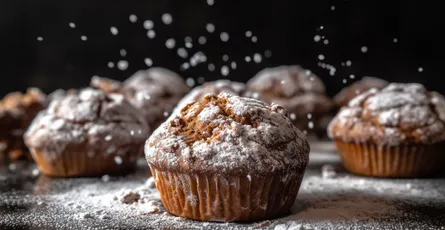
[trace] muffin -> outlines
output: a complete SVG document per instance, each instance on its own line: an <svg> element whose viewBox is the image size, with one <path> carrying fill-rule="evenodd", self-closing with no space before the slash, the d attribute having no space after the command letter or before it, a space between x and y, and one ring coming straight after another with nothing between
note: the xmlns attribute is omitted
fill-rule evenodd
<svg viewBox="0 0 445 230"><path fill-rule="evenodd" d="M91 84L94 87L99 88L105 92L120 93L124 95L134 106L140 110L150 128L153 130L163 122L172 111L181 98L190 90L181 76L169 70L159 67L155 67L147 70L142 70L137 72L123 83L113 80L102 78L93 78Z"/></svg>
<svg viewBox="0 0 445 230"><path fill-rule="evenodd" d="M221 93L229 93L233 95L251 97L256 99L260 98L259 94L254 92L248 91L246 85L243 83L224 79L222 80L218 80L204 83L203 85L196 87L183 97L179 102L177 106L177 110L181 110L186 104L199 100L203 99L207 94L212 94L217 95Z"/></svg>
<svg viewBox="0 0 445 230"><path fill-rule="evenodd" d="M144 120L137 110L119 94L106 94L101 91L87 88L52 101L48 108L40 113L35 119L25 135L25 142L31 151L33 157L43 173L47 175L64 177L81 176L93 176L120 172L133 169L138 155L143 149L144 142L148 136L148 129Z"/></svg>
<svg viewBox="0 0 445 230"><path fill-rule="evenodd" d="M208 94L201 100L186 105L178 114L174 114L154 132L145 144L145 154L166 211L174 215L198 220L213 221L251 221L276 217L288 212L294 202L299 189L308 160L309 146L305 136L293 125L285 108L275 104L268 105L258 100L222 93L217 96Z"/></svg>
<svg viewBox="0 0 445 230"><path fill-rule="evenodd" d="M340 108L347 105L350 100L351 100L358 95L362 93L367 91L372 88L381 89L385 87L389 84L388 82L382 79L374 77L364 77L360 80L355 82L347 87L343 88L334 98L334 102L338 109L339 108Z"/></svg>
<svg viewBox="0 0 445 230"><path fill-rule="evenodd" d="M315 75L308 70L305 70L299 66L279 66L281 67L267 68L261 71L247 82L248 89L260 93L266 102L279 104L285 107L289 112L295 126L301 130L307 131L311 135L315 134L319 137L325 135L328 122L323 122L333 109L333 103L325 94L325 87L322 81Z"/></svg>
<svg viewBox="0 0 445 230"><path fill-rule="evenodd" d="M7 95L0 101L0 159L7 158L10 160L16 160L25 157L30 157L30 156L23 140L23 135L26 130L38 112L44 109L46 105L46 97L38 88L29 88L25 94L18 92L14 92Z"/></svg>
<svg viewBox="0 0 445 230"><path fill-rule="evenodd" d="M432 175L443 170L443 163L445 159L444 149L445 131L445 99L441 94L428 92L421 84L397 84L393 83L381 90L372 89L356 97L349 102L348 106L342 108L330 124L328 129L330 137L334 140L346 169L356 174L379 177L419 177Z"/></svg>

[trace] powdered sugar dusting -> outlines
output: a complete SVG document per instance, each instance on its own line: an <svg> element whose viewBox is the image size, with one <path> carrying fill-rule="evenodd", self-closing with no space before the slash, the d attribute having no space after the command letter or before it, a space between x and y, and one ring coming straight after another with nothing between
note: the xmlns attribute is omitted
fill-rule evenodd
<svg viewBox="0 0 445 230"><path fill-rule="evenodd" d="M397 145L405 141L412 143L436 143L445 140L445 127L443 118L445 105L445 101L442 96L436 93L429 93L421 84L398 84L392 83L382 90L372 89L358 96L350 101L347 107L343 108L330 124L329 131L331 137L335 138L339 138L345 141L357 141L361 142L372 141L383 144Z"/></svg>
<svg viewBox="0 0 445 230"><path fill-rule="evenodd" d="M263 102L253 99L240 97L223 93L216 97L208 95L201 101L191 104L179 114L174 115L157 129L146 143L145 152L149 164L179 170L187 168L191 170L213 171L219 173L244 172L269 173L292 168L297 169L304 168L307 163L308 145L302 133L294 127L287 115L287 111L282 106L274 105L268 106ZM176 133L181 131L182 123L196 116L202 124L213 128L208 134L205 127L203 133L196 141L189 143L188 138ZM204 104L206 100L216 100Z"/></svg>

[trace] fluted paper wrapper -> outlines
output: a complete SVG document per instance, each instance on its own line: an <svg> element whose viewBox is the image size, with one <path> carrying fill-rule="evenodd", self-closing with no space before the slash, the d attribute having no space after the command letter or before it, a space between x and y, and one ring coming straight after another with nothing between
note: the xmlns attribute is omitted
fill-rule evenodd
<svg viewBox="0 0 445 230"><path fill-rule="evenodd" d="M201 174L188 174L158 170L154 167L150 166L152 174L155 179L157 189L159 190L164 207L169 213L174 215L197 220L230 222L237 221L251 221L274 218L287 213L293 204L297 195L303 176L303 172L297 172L286 175L257 177L252 175L234 176L209 175Z"/></svg>
<svg viewBox="0 0 445 230"><path fill-rule="evenodd" d="M114 154L101 154L97 153L91 156L86 153L73 153L59 154L55 157L40 151L31 150L33 157L43 174L56 177L67 177L90 176L98 176L106 174L111 174L130 171L134 169L136 165L136 156L139 152L129 156L125 156ZM121 156L122 161L119 165L115 161L115 156Z"/></svg>
<svg viewBox="0 0 445 230"><path fill-rule="evenodd" d="M348 143L340 140L336 140L336 145L342 159L343 164L347 170L356 174L368 176L394 178L402 178L423 177L433 175L444 170L443 163L445 159L444 147L443 143L430 145L422 144L411 144L395 146L385 145L380 145L369 143Z"/></svg>

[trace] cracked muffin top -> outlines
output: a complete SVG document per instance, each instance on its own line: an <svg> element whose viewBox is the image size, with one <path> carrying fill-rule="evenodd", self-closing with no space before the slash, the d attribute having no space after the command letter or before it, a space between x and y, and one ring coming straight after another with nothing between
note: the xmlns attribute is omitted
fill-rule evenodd
<svg viewBox="0 0 445 230"><path fill-rule="evenodd" d="M361 94L350 101L348 105L342 108L341 110L331 122L328 129L329 136L334 139L338 139L348 142L357 142L361 143L370 142L380 144L393 145L398 145L402 143L409 144L434 144L445 140L445 98L441 95L435 92L429 92L419 83L406 84L392 83L381 90L373 89Z"/></svg>
<svg viewBox="0 0 445 230"><path fill-rule="evenodd" d="M101 91L87 88L60 98L54 99L46 110L42 111L35 119L25 135L25 141L28 147L38 151L44 151L48 153L59 154L75 149L78 151L81 149L89 154L105 154L117 151L126 151L133 150L140 147L148 136L148 129L145 122L136 109L119 94L107 94Z"/></svg>
<svg viewBox="0 0 445 230"><path fill-rule="evenodd" d="M288 173L305 167L308 161L309 145L303 134L294 126L288 116L287 110L280 106L275 104L268 105L263 102L254 99L237 96L225 93L217 95L207 95L201 100L188 104L178 113L173 114L170 118L159 127L147 141L145 147L146 158L149 164L164 170L191 173L204 173L232 175L241 175L249 173L255 173L259 175L268 175L274 173Z"/></svg>

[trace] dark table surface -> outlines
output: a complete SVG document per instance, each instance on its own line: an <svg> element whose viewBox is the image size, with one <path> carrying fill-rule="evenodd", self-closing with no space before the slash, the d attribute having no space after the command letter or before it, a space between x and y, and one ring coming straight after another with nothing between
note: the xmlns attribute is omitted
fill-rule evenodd
<svg viewBox="0 0 445 230"><path fill-rule="evenodd" d="M193 221L173 216L163 211L151 214L143 211L144 205L124 204L114 201L113 197L124 189L132 189L142 186L150 175L144 160L139 161L137 171L126 176L94 178L73 178L69 179L53 178L40 175L35 164L23 162L0 166L0 229L258 229L262 228L275 229L426 229L445 229L445 176L441 175L435 178L415 179L379 179L355 176L345 172L340 163L340 159L329 143L312 143L311 159L297 199L289 215L273 220L251 223L222 223ZM335 173L322 175L322 168L329 164L335 168ZM159 200L159 194L154 188L149 195L150 199Z"/></svg>

